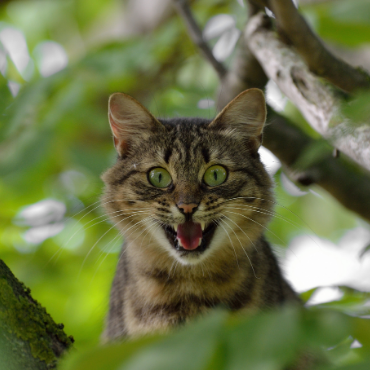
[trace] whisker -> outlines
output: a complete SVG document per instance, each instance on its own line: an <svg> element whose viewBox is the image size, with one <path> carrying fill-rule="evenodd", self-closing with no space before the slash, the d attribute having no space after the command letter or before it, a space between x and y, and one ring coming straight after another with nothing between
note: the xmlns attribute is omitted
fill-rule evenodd
<svg viewBox="0 0 370 370"><path fill-rule="evenodd" d="M240 213L237 213L229 211L225 211L223 212L231 213L237 215L239 215L257 224L268 231L278 239L282 242L283 246L284 245L284 241L278 236L268 228L265 226L256 221L251 218L244 215Z"/></svg>
<svg viewBox="0 0 370 370"><path fill-rule="evenodd" d="M270 211L260 208L247 205L238 205L244 208L240 208L231 206L225 206L225 208L237 209L242 210L245 208L250 208L254 209L256 211L255 212L272 216L285 222L298 229L300 229L301 226L300 225L293 222L280 215L275 212ZM260 210L264 210L265 212L260 211Z"/></svg>
<svg viewBox="0 0 370 370"><path fill-rule="evenodd" d="M171 273L172 269L175 264L176 262L177 264L177 260L175 258L173 262L171 265L171 267L168 273L168 278L167 280L168 282L171 277Z"/></svg>
<svg viewBox="0 0 370 370"><path fill-rule="evenodd" d="M107 257L109 253L108 251L100 263L92 278L92 280L93 280L97 272L100 268L103 263ZM119 233L106 247L113 242L114 242L115 238L116 240L119 235L120 237L120 235ZM114 245L113 243L113 246L109 249L112 250L114 246ZM147 228L146 228L142 231L144 232ZM148 233L149 231L149 227L147 232ZM149 226L154 226L152 225L151 225ZM142 221L144 221L143 219ZM104 253L103 251L102 253Z"/></svg>
<svg viewBox="0 0 370 370"><path fill-rule="evenodd" d="M240 244L240 245L247 257L253 272L255 278L258 279L255 272L253 265L250 258L242 244L239 238L234 230L230 225L226 223L226 221L222 219L222 220L225 224L226 225L231 229L238 240ZM233 222L231 219L226 216L223 217L230 219L229 220ZM254 245L254 243L252 242L248 236L247 236L248 238L251 242ZM255 247L256 250L256 247L254 246Z"/></svg>
<svg viewBox="0 0 370 370"><path fill-rule="evenodd" d="M230 242L235 254L237 264L239 269L240 269L240 268L239 264L238 259L235 248L228 232L223 226L222 224L215 220L212 221L216 223L216 225L217 225L221 226L227 235L230 241ZM221 218L220 221L223 221Z"/></svg>
<svg viewBox="0 0 370 370"><path fill-rule="evenodd" d="M105 232L94 244L93 247L91 247L89 251L86 255L82 263L77 279L79 278L80 274L85 263L92 251L102 238L111 230L120 223L129 218L135 216L135 214L132 215L121 220L116 223ZM136 225L136 224L126 230L127 231L131 228ZM141 222L140 220L139 222Z"/></svg>
<svg viewBox="0 0 370 370"><path fill-rule="evenodd" d="M144 231L148 231L147 232L144 236L145 237L148 233L150 229L151 228L149 227L154 225L152 224L148 226L145 226L143 231L132 241L129 242L133 242L132 243L142 235ZM152 216L148 216L145 220L149 219L147 218L152 218ZM142 239L142 241L139 248L141 248L143 241ZM153 220L149 220L150 222L154 222Z"/></svg>
<svg viewBox="0 0 370 370"><path fill-rule="evenodd" d="M116 199L102 203L99 202L101 202L101 200L99 200L90 205L91 206L86 207L69 218L70 219L72 219L76 217L77 215L86 210L92 206L96 205L94 204L100 203L98 206L95 207L88 212L84 215L78 220L76 221L80 222L89 214L98 208L108 203L116 202L118 200L119 202L119 199ZM123 200L125 199L120 199Z"/></svg>
<svg viewBox="0 0 370 370"><path fill-rule="evenodd" d="M86 224L81 226L78 230L74 232L70 238L61 246L59 248L53 255L49 260L46 265L52 261L55 257L57 255L61 253L68 245L68 244L77 233L84 229L85 231L101 223L120 216L124 215L123 211L116 211L109 214L111 215L117 213L118 213L116 216L112 217L108 217L102 220L91 225L86 228L86 225L100 218L108 216L106 215L102 215L91 220L87 223ZM139 213L146 212L148 211L139 211L135 212L129 217L128 218L132 217Z"/></svg>
<svg viewBox="0 0 370 370"><path fill-rule="evenodd" d="M153 236L153 232L151 236L151 237L147 245L147 246L152 245L150 244ZM158 223L158 221L151 216L147 216L150 217L154 220L151 220L156 223ZM124 251L123 250L120 256L119 259L120 262L121 256L126 252L126 248ZM157 227L161 227L162 226L158 224Z"/></svg>
<svg viewBox="0 0 370 370"><path fill-rule="evenodd" d="M249 240L253 246L257 253L258 253L258 250L255 245L250 238L240 226L230 218L225 215L221 215L224 217L228 219L229 220L239 228L245 235Z"/></svg>
<svg viewBox="0 0 370 370"><path fill-rule="evenodd" d="M124 214L124 211L120 210L117 211L99 216L91 220L85 224L83 225L74 233L72 235L63 246L65 248L71 240L77 233L83 229L86 230L98 224L103 222L120 216ZM89 227L85 228L86 226L95 221L98 219L102 218L106 216L107 218L91 225ZM142 213L146 211L137 211L132 214ZM119 213L117 215L113 217L108 217L107 216L108 216Z"/></svg>
<svg viewBox="0 0 370 370"><path fill-rule="evenodd" d="M300 220L312 233L316 235L316 234L308 224L299 216L294 212L290 210L290 209L279 203L270 199L266 199L255 197L234 197L236 198L231 198L225 201L226 202L237 199L255 199L265 201L267 201L274 204L275 205L283 208L292 214ZM315 243L317 244L316 241Z"/></svg>

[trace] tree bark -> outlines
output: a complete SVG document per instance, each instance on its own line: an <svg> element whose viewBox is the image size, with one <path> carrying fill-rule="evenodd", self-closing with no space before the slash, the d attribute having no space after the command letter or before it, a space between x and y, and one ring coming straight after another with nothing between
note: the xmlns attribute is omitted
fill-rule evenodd
<svg viewBox="0 0 370 370"><path fill-rule="evenodd" d="M367 73L351 66L342 60L336 57L328 50L320 39L314 33L303 17L299 13L292 0L267 0L268 7L272 10L276 17L278 31L289 40L302 58L310 71L314 73L318 76L323 77L332 84L348 92L353 92L359 89L370 89L370 79Z"/></svg>
<svg viewBox="0 0 370 370"><path fill-rule="evenodd" d="M260 63L268 77L275 81L282 92L295 104L312 127L337 148L365 168L370 171L370 125L364 123L355 125L341 114L341 102L330 87L323 83L320 79L310 72L307 66L296 52L277 37L276 33L269 28L269 21L264 14L260 13L251 18L246 29L245 36L248 41L249 47Z"/></svg>
<svg viewBox="0 0 370 370"><path fill-rule="evenodd" d="M263 141L263 145L276 155L284 166L287 173L291 179L305 186L315 184L319 185L335 198L348 209L358 214L370 223L370 198L369 194L370 184L370 174L357 166L344 156L335 159L329 146L319 151L317 155L312 158L302 166L302 160L307 154L310 148L317 149L323 142L309 137L300 129L295 125L290 122L284 117L269 109L268 120L269 124L265 128Z"/></svg>
<svg viewBox="0 0 370 370"><path fill-rule="evenodd" d="M56 324L51 317L41 305L31 297L30 290L17 280L10 270L2 260L0 260L0 353L1 369L12 370L43 370L55 368L59 357L73 344L73 338L68 336L64 333L62 324Z"/></svg>

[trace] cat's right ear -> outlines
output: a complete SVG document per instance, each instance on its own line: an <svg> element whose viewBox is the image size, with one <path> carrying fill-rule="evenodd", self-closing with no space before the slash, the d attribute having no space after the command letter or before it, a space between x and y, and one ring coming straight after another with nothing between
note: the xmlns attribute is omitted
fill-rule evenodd
<svg viewBox="0 0 370 370"><path fill-rule="evenodd" d="M132 97L123 93L115 93L110 96L108 106L108 116L110 125L113 135L115 148L120 156L123 158L128 151L131 143L137 140L150 137L153 132L163 129L163 126L148 110Z"/></svg>
<svg viewBox="0 0 370 370"><path fill-rule="evenodd" d="M209 128L212 129L224 132L229 135L235 135L239 137L244 137L248 140L251 150L256 152L262 143L262 135L266 117L266 105L263 92L259 89L255 88L251 88L242 92L229 103L217 116L209 125Z"/></svg>

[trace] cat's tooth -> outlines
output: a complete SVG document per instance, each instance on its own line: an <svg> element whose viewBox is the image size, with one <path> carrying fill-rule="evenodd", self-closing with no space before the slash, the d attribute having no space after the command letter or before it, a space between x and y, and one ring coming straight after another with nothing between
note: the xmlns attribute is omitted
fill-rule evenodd
<svg viewBox="0 0 370 370"><path fill-rule="evenodd" d="M203 232L205 228L205 222L200 222L202 230Z"/></svg>
<svg viewBox="0 0 370 370"><path fill-rule="evenodd" d="M199 239L198 248L200 246L202 242L202 238Z"/></svg>
<svg viewBox="0 0 370 370"><path fill-rule="evenodd" d="M179 246L183 247L183 246L180 239L177 239Z"/></svg>
<svg viewBox="0 0 370 370"><path fill-rule="evenodd" d="M178 225L179 224L174 224L174 226L173 226L176 233L177 233Z"/></svg>

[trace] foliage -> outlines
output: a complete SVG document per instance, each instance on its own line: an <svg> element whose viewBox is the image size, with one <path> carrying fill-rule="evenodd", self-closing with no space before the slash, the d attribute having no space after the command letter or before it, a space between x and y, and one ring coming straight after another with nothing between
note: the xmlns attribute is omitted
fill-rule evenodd
<svg viewBox="0 0 370 370"><path fill-rule="evenodd" d="M369 353L364 356L364 351L368 351L367 344L361 349L351 349L350 336L362 331L361 322L343 314L325 309L318 309L309 311L294 307L285 308L252 316L233 316L222 311L216 312L177 331L168 336L160 336L141 338L117 345L96 348L81 355L68 356L60 365L61 370L78 370L87 369L96 370L105 368L126 370L139 369L157 370L161 369L198 370L205 369L220 370L257 369L274 370L281 369L298 361L301 355L319 359L324 365L330 358L340 363L347 364L363 356L368 360L362 364L364 369L370 364ZM331 347L324 356L322 349ZM322 369L332 369L327 364ZM337 368L346 369L345 365Z"/></svg>
<svg viewBox="0 0 370 370"><path fill-rule="evenodd" d="M308 343L332 348L328 353L343 369L367 358L370 335L368 320L357 318L368 314L368 296L363 292L341 287L342 299L328 305L332 310L314 310L304 313L291 309L263 314L252 319L232 317L219 313L171 335L145 338L110 347L96 348L107 308L109 289L122 239L109 223L98 205L102 184L99 175L114 162L115 155L106 116L107 98L113 92L122 91L135 96L157 116L215 116L215 107L198 103L214 97L218 84L216 75L190 42L181 21L170 11L151 32L127 31L119 27L128 22L130 9L126 1L65 1L49 2L30 1L26 2L11 1L0 6L0 226L0 255L17 277L32 289L33 295L47 310L56 322L64 322L66 333L74 336L76 349L88 348L87 352L75 352L64 364L65 369L150 368L180 368L193 369L241 368L239 361L249 361L253 369L273 369L292 360L293 352ZM299 189L288 183L280 168L276 174L277 216L269 227L269 237L282 259L287 247L304 234L336 244L355 227L368 228L363 222L344 209L320 189ZM370 42L368 1L364 0L342 0L307 6L301 9L322 37L343 45L356 46ZM246 11L236 2L203 0L194 3L194 13L203 25L212 17L221 13L233 15L237 27L242 28ZM20 30L25 38L29 62L23 70L6 49L3 30ZM56 43L68 55L68 66L46 77L43 67L47 56L45 50L46 41ZM310 150L302 166L319 158L324 146ZM367 100L360 97L351 104L365 108ZM295 119L298 115L288 104L284 113ZM362 344L361 348L349 348L355 338ZM353 111L349 107L344 113L353 118ZM225 60L226 65L232 62L232 55ZM299 125L305 125L304 119L298 117ZM122 30L118 38L115 32L117 28ZM320 261L320 247L315 258Z"/></svg>

